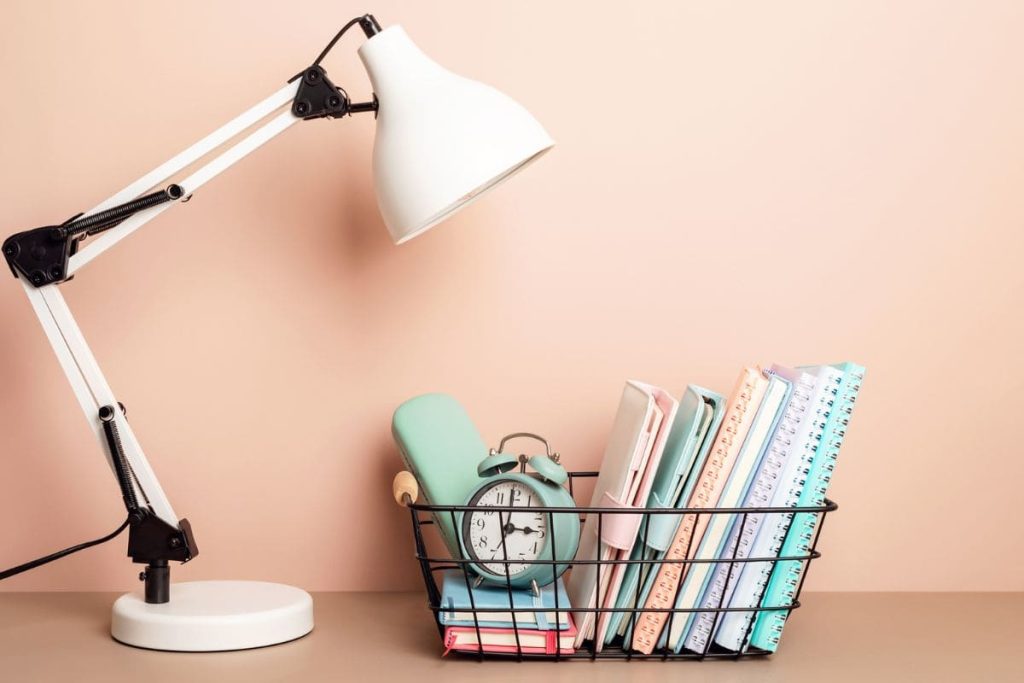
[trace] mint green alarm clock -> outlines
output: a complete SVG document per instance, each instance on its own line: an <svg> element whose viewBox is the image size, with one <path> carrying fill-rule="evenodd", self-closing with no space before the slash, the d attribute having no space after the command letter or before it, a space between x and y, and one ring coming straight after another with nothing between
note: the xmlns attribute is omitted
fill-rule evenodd
<svg viewBox="0 0 1024 683"><path fill-rule="evenodd" d="M552 454L546 440L534 434L516 433L505 437L478 466L478 473L486 480L471 493L465 505L477 509L461 513L458 528L460 545L471 569L485 582L518 587L551 583L564 572L577 552L580 536L579 515L575 512L538 512L532 508L559 507L575 507L575 502L563 485L569 478L556 453ZM545 454L531 456L503 453L506 441L521 437L536 439L545 445ZM532 475L525 472L527 464L535 471ZM518 466L521 472L512 472Z"/></svg>

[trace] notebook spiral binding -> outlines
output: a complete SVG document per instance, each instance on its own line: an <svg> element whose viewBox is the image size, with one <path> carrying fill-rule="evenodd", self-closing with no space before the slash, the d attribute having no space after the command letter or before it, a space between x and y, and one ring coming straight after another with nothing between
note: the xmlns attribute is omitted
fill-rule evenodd
<svg viewBox="0 0 1024 683"><path fill-rule="evenodd" d="M519 644L518 631L514 625L517 643L511 652L485 652L482 647L468 650L453 650L451 654L481 659L504 659L566 661L606 659L674 661L678 660L735 659L770 655L772 651L747 644L737 650L727 650L714 645L711 638L700 651L657 648L647 654L623 646L621 639L599 651L595 641L589 641L570 653L556 649L550 654L528 652ZM443 545L436 530L435 515L455 515L473 509L466 506L446 506L407 502L413 533L415 553L441 643L445 646L445 631L438 618L443 609L438 578L446 570L459 569L469 587L475 579L468 560L432 555L427 546L437 547L443 555ZM791 600L783 604L768 602L766 590L757 599L755 606L741 609L723 606L722 601L713 606L696 608L648 608L635 604L629 607L597 607L580 609L559 603L556 590L554 609L544 607L546 612L558 615L570 613L575 620L581 613L623 612L629 621L630 629L638 627L641 618L657 614L666 619L687 619L692 615L709 615L714 624L725 615L738 612L754 615L788 614L800 607L798 584ZM807 551L800 555L749 557L728 556L712 560L679 558L572 561L569 566L585 564L609 565L628 563L656 568L675 567L681 570L700 562L724 566L762 563L767 566L788 562L803 566L821 556L815 547L818 534L813 534ZM716 515L732 515L735 524L745 517L759 515L768 519L796 513L819 519L839 506L826 498L821 505L811 507L671 508L650 509L644 513L647 520L658 514L684 515L698 521ZM482 624L494 612L510 613L515 625L517 613L534 612L536 608L515 607L512 598L514 588L508 583L508 606L486 608L476 606L469 590L470 604L468 611L472 615L478 641ZM546 516L550 527L554 515L603 516L636 513L628 508L533 508ZM570 472L568 484L571 494L581 481L594 480L598 472ZM494 506L497 513L511 513L522 509L505 506ZM556 561L534 561L552 566L553 573ZM497 560L512 565L516 560Z"/></svg>
<svg viewBox="0 0 1024 683"><path fill-rule="evenodd" d="M826 500L825 493L829 484L865 372L863 367L848 363L840 368L845 372L838 390L836 402L823 430L821 447L824 448L825 458L816 459L808 478L808 483L800 499L800 506L813 506ZM805 576L803 562L782 562L777 571L773 572L766 591L767 598L782 604L793 601L799 593ZM793 517L792 528L782 546L780 555L799 554L805 549L813 547L820 532L820 524L817 516L798 512ZM787 614L780 612L769 614L757 614L750 641L757 647L770 651L777 649L785 624Z"/></svg>
<svg viewBox="0 0 1024 683"><path fill-rule="evenodd" d="M820 392L816 406L807 404L808 413L804 418L810 422L801 424L808 430L808 438L802 451L792 456L796 458L795 474L797 478L792 486L782 492L784 497L775 497L776 503L782 507L795 508L799 503L800 492L806 482L817 447L822 438L825 426L833 408L841 379L840 372L827 370L830 374L830 387ZM724 617L717 639L719 643L731 649L741 649L746 645L756 613L748 612L737 612ZM779 554L793 518L793 512L781 515L771 516L762 524L768 532L756 542L758 555L774 557ZM764 594L775 563L761 563L744 566L739 582L749 587L749 594L760 596ZM745 587L741 585L736 587L737 592Z"/></svg>
<svg viewBox="0 0 1024 683"><path fill-rule="evenodd" d="M814 384L813 377L803 373L793 387L793 395L782 417L765 457L763 472L753 484L744 507L765 507L770 505L775 488L779 481L793 438L806 415ZM726 544L727 552L738 558L748 557L764 518L761 514L741 515L738 520L734 520ZM715 569L700 606L711 607L719 603L728 604L741 569L734 564L718 564ZM690 650L701 651L720 621L714 613L703 612L695 615L691 633L684 645Z"/></svg>

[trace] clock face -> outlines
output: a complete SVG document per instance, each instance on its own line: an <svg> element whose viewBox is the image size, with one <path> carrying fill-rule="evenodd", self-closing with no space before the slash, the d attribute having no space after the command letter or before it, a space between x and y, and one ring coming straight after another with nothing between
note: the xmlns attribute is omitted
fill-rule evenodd
<svg viewBox="0 0 1024 683"><path fill-rule="evenodd" d="M531 511L529 507L545 505L528 485L515 480L502 480L479 492L469 504L481 509L466 513L463 519L464 544L473 560L485 570L501 577L507 575L503 559L522 561L508 565L508 576L517 576L532 566L528 563L539 558L547 542L548 531L547 514ZM524 508L522 512L497 511L485 509L493 506L516 507Z"/></svg>

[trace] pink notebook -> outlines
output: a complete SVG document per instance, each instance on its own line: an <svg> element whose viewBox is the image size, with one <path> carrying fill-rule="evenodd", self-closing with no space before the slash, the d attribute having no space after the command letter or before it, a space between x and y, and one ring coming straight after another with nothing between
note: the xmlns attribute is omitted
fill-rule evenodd
<svg viewBox="0 0 1024 683"><path fill-rule="evenodd" d="M581 563L574 566L566 584L578 629L575 646L580 647L585 640L596 639L598 651L605 645L603 635L608 623L608 612L597 620L595 608L614 607L625 566L611 561L629 558L643 517L639 512L645 509L653 481L678 405L668 393L654 386L631 380L624 387L591 501L589 506L636 510L638 514L589 514L584 522L576 562L599 560L610 564Z"/></svg>
<svg viewBox="0 0 1024 683"><path fill-rule="evenodd" d="M571 654L575 652L573 645L576 634L576 628L570 616L569 628L561 631L548 630L518 629L518 647L516 637L516 630L511 628L479 628L479 634L482 648L478 647L477 629L471 626L450 626L445 629L445 655L452 651L476 653L481 649L486 653L517 654L521 648L522 654L556 654L556 648L560 648L560 654Z"/></svg>

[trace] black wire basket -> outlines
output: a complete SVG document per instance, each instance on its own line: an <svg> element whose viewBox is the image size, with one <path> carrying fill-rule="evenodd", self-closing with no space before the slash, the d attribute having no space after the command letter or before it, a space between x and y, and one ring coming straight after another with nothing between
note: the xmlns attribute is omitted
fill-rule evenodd
<svg viewBox="0 0 1024 683"><path fill-rule="evenodd" d="M713 608L647 608L635 601L632 606L580 608L558 604L557 589L554 608L514 607L512 582L507 581L508 606L486 608L475 606L472 590L468 590L470 602L468 611L460 606L458 611L471 613L477 643L481 643L481 621L488 621L488 615L497 612L511 614L514 625L518 614L542 611L555 615L557 621L570 612L577 621L581 615L592 613L596 622L599 613L620 612L634 626L643 613L664 612L668 615L664 629L671 629L672 620L688 618L691 613L712 615L712 632L725 612L744 612L754 615L768 611L785 612L787 619L791 612L800 607L799 597L810 561L821 557L816 548L825 516L838 508L835 503L826 499L824 505L816 507L683 508L646 510L642 513L641 534L652 516L660 514L706 516L731 515L740 520L740 536L750 514L792 515L798 512L816 515L815 529L807 554L778 557L741 557L731 556L714 559L573 560L569 565L596 564L599 572L606 566L626 564L640 565L641 577L665 564L680 565L707 563L714 565L729 565L726 583L731 579L733 571L743 563L770 562L773 569L779 561L802 563L802 571L791 602L777 605L764 604L767 582L762 588L755 607L730 608L722 605L724 598ZM657 648L649 655L623 647L621 638L600 649L595 640L585 641L581 647L568 652L556 646L551 653L526 652L519 640L520 627L513 626L515 645L505 652L486 651L482 645L450 650L453 654L479 659L548 660L552 661L613 659L634 660L680 660L735 659L766 656L772 653L747 644L739 651L725 650L713 644L713 638L708 638L702 652L683 650L676 652L667 647ZM467 589L477 581L468 559L432 556L428 550L427 537L435 525L434 516L449 515L455 527L458 513L474 511L474 507L416 503L396 488L396 495L409 511L415 546L415 556L420 566L431 612L443 644L445 639L445 628L438 619L444 610L437 575L448 570L456 570L461 573ZM581 517L595 515L599 529L605 515L639 514L631 509L583 507L570 508L532 507L531 512L547 514L550 527L553 515L575 514ZM598 472L569 472L568 489L573 494L577 481L597 478ZM522 512L522 507L493 506L487 508L500 514ZM553 567L566 564L560 560L535 560ZM599 533L597 557L602 557L602 543ZM754 620L750 619L747 637Z"/></svg>

